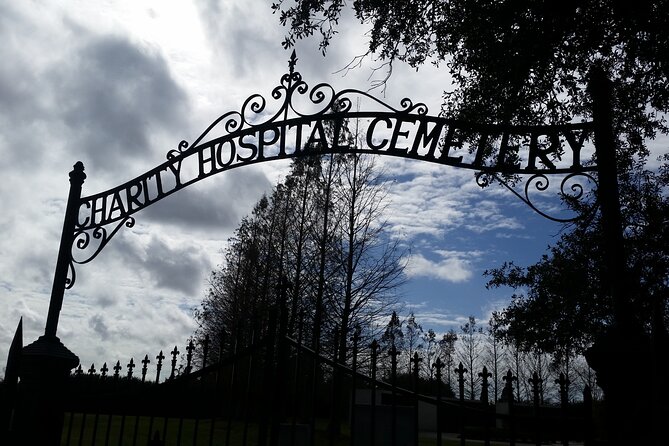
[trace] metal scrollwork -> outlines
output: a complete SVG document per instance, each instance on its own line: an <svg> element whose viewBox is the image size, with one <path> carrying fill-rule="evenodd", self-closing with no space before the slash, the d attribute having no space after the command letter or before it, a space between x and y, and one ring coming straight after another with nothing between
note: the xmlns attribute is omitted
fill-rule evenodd
<svg viewBox="0 0 669 446"><path fill-rule="evenodd" d="M110 232L103 226L96 227L91 230L79 230L74 235L70 260L66 282L66 289L71 289L76 280L76 270L74 264L86 264L95 259L109 242L117 233L121 227L132 228L135 224L135 219L131 216L127 216L117 224ZM83 258L77 258L76 253L83 253ZM96 244L95 248L92 244Z"/></svg>
<svg viewBox="0 0 669 446"><path fill-rule="evenodd" d="M278 104L270 110L268 101L262 94L254 94L247 98L239 110L226 113L217 118L192 144L182 140L177 149L169 150L167 156L168 160L193 151L205 144L237 132L254 129L264 125L274 123L279 119L298 118L317 118L329 113L344 114L352 112L357 101L361 99L369 102L381 112L400 115L410 115L428 116L428 106L423 103L415 103L409 98L401 99L399 108L393 107L365 92L354 89L335 90L332 86L326 83L320 83L311 88L303 79L301 74L294 70L297 59L293 54L290 61L290 72L283 75L279 83L271 92L271 99Z"/></svg>
<svg viewBox="0 0 669 446"><path fill-rule="evenodd" d="M597 201L586 203L586 189L583 183L591 183L595 189L597 185L597 180L587 172L574 172L564 176L560 182L558 195L561 200L568 203L571 209L575 209L576 215L569 217L561 217L549 214L548 211L541 210L532 198L532 192L545 192L550 189L551 182L547 174L537 173L524 180L523 193L519 193L514 187L495 173L487 172L479 172L476 176L476 182L481 187L487 187L494 181L502 185L522 201L536 213L549 220L560 223L573 223L579 221L590 221L599 206Z"/></svg>
<svg viewBox="0 0 669 446"><path fill-rule="evenodd" d="M585 191L582 183L574 181L569 187L571 193L566 192L566 187L570 182L576 178L584 178L596 185L597 183L594 177L584 172L580 172L567 175L561 182L561 192L564 198L569 201L573 201L577 202L583 198Z"/></svg>
<svg viewBox="0 0 669 446"><path fill-rule="evenodd" d="M250 95L238 110L226 112L215 120L192 142L184 140L166 154L166 161L133 179L111 189L86 197L79 197L79 213L74 229L67 284L70 289L76 279L75 264L85 264L94 259L123 226L130 228L136 223L131 215L179 190L213 175L248 164L298 156L308 153L363 153L392 156L470 169L477 172L476 181L482 188L495 181L503 185L540 215L557 222L568 223L592 214L596 206L588 207L585 182L597 183L589 173L597 169L593 162L581 158L588 154L594 126L591 122L569 123L558 125L514 125L470 123L441 116L429 116L427 104L404 97L397 106L391 106L365 92L355 89L337 90L326 82L309 86L295 69L297 58L293 52L289 64L289 72L282 76L268 98L259 94ZM555 174L562 176L558 195L578 216L566 218L551 215L531 196L559 188L549 186ZM346 126L348 119L361 122L359 142L352 142ZM528 178L522 191L516 190L516 178ZM513 185L504 181L512 177Z"/></svg>
<svg viewBox="0 0 669 446"><path fill-rule="evenodd" d="M427 115L428 107L423 103L418 103L414 104L410 98L403 98L400 103L402 109L401 111L405 113L414 113L420 115Z"/></svg>
<svg viewBox="0 0 669 446"><path fill-rule="evenodd" d="M73 287L76 280L76 271L74 267L73 261L70 259L68 266L67 275L65 281L65 289L70 289Z"/></svg>
<svg viewBox="0 0 669 446"><path fill-rule="evenodd" d="M482 188L485 188L489 186L495 178L493 178L493 174L492 173L482 172L478 172L475 177L477 185Z"/></svg>
<svg viewBox="0 0 669 446"><path fill-rule="evenodd" d="M176 158L187 150L189 146L189 144L186 140L182 140L179 144L177 148L178 149L173 149L168 152L167 155L167 159L170 160Z"/></svg>

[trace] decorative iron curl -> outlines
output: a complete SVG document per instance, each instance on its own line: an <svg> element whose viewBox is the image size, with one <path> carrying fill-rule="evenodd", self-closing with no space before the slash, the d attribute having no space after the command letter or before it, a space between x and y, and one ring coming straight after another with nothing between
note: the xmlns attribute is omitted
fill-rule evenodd
<svg viewBox="0 0 669 446"><path fill-rule="evenodd" d="M352 108L353 104L353 102L350 98L346 97L340 97L336 99L336 111L340 113L345 113L349 112Z"/></svg>
<svg viewBox="0 0 669 446"><path fill-rule="evenodd" d="M529 194L532 184L536 190L542 192L546 190L550 185L550 181L548 177L544 174L534 174L526 181L524 189L525 191L525 196L529 201Z"/></svg>
<svg viewBox="0 0 669 446"><path fill-rule="evenodd" d="M567 186L569 181L578 176L586 177L590 181L597 185L598 184L595 178L585 172L576 172L568 175L562 180L560 190L561 188L561 194L568 200L572 200L577 201L581 199L585 192L582 183L575 182L568 188L572 190L572 194L565 193L565 186Z"/></svg>
<svg viewBox="0 0 669 446"><path fill-rule="evenodd" d="M173 159L177 157L186 151L188 150L189 144L186 140L182 140L179 144L177 148L178 149L173 149L168 152L166 157L169 160Z"/></svg>
<svg viewBox="0 0 669 446"><path fill-rule="evenodd" d="M127 216L119 222L110 233L107 228L99 226L94 228L92 231L88 230L81 230L75 233L74 235L65 288L68 289L72 288L76 280L76 272L74 264L86 264L95 259L109 242L116 234L122 226L129 228L135 227L135 218L131 216ZM99 243L92 253L88 254L85 258L79 260L75 258L75 252L82 252L86 250L90 247L93 240L99 240Z"/></svg>
<svg viewBox="0 0 669 446"><path fill-rule="evenodd" d="M245 124L251 125L251 117L257 115L261 115L264 110L265 110L267 102L263 96L259 94L253 94L245 100L242 106L241 111L241 115L243 120Z"/></svg>
<svg viewBox="0 0 669 446"><path fill-rule="evenodd" d="M479 187L484 188L488 187L491 183L492 182L491 175L490 173L486 172L480 172L476 173L475 178L476 182Z"/></svg>
<svg viewBox="0 0 669 446"><path fill-rule="evenodd" d="M68 264L68 269L65 281L65 289L68 290L72 288L73 287L76 280L76 269L75 271L73 260L72 262L71 258Z"/></svg>
<svg viewBox="0 0 669 446"><path fill-rule="evenodd" d="M296 90L300 94L305 94L308 90L308 85L304 82L300 73L291 71L290 73L286 73L281 77L280 84L273 89L271 94L273 99L278 100L285 96L284 108L289 102L291 97Z"/></svg>
<svg viewBox="0 0 669 446"><path fill-rule="evenodd" d="M233 112L228 112L218 118L210 124L207 128L194 142L190 147L192 149L198 146L201 141L209 134L212 129L216 127L222 122L226 133L230 133L243 126L244 122L243 116L238 111L231 111ZM168 152L168 160L170 156ZM179 153L173 150L172 152Z"/></svg>
<svg viewBox="0 0 669 446"><path fill-rule="evenodd" d="M299 73L297 73L298 75L299 82L296 82L292 88L292 91L296 91L300 94L303 95L307 93L308 91L308 85L305 81L301 81L301 77L299 77Z"/></svg>
<svg viewBox="0 0 669 446"><path fill-rule="evenodd" d="M311 88L303 79L302 75L294 69L298 58L293 54L289 62L289 72L281 76L279 85L275 86L271 92L271 99L277 102L277 109L267 113L269 103L262 94L253 94L245 100L239 111L229 112L219 117L191 144L185 141L180 143L177 149L170 150L166 156L169 161L196 149L207 142L227 135L237 131L252 130L260 125L270 124L280 119L287 120L290 113L301 119L308 117L319 118L328 113L347 113L351 111L355 102L353 98L360 98L370 102L373 107L379 107L389 113L427 115L428 107L423 103L415 103L409 98L402 99L398 108L391 106L368 93L355 89L345 89L337 92L330 84L320 83ZM310 106L316 106L311 110L301 110L301 102L297 102L298 96L304 96Z"/></svg>
<svg viewBox="0 0 669 446"><path fill-rule="evenodd" d="M279 85L272 90L271 95L274 100L279 100L284 97L288 89L282 85Z"/></svg>
<svg viewBox="0 0 669 446"><path fill-rule="evenodd" d="M402 108L400 111L404 113L415 113L419 115L426 115L428 111L427 105L423 103L418 103L414 104L410 98L404 98L399 102Z"/></svg>
<svg viewBox="0 0 669 446"><path fill-rule="evenodd" d="M283 75L282 74L280 81L281 86L276 87L274 91L275 91L283 87L287 87L291 84L292 74L293 73L287 73Z"/></svg>
<svg viewBox="0 0 669 446"><path fill-rule="evenodd" d="M525 181L524 190L524 197L504 180L495 173L491 172L480 172L476 174L476 182L481 187L486 187L490 185L493 180L502 185L522 201L536 213L549 220L560 223L574 223L581 220L588 221L594 216L595 212L599 205L596 200L585 212L578 213L575 217L566 218L553 216L539 209L532 201L530 197L530 193L533 189L540 192L546 191L550 185L550 181L547 175L540 173L535 174ZM564 177L560 183L560 190L558 194L562 200L576 205L585 196L585 191L582 182L573 182L577 177L593 183L596 187L598 183L595 178L587 172L574 172Z"/></svg>
<svg viewBox="0 0 669 446"><path fill-rule="evenodd" d="M334 88L328 84L320 83L311 89L309 93L309 97L310 101L314 104L323 104L324 108L319 112L324 112L328 109L332 108L332 104L336 97L336 94ZM293 108L291 102L291 107L295 113L302 114ZM328 97L331 98L326 102Z"/></svg>
<svg viewBox="0 0 669 446"><path fill-rule="evenodd" d="M281 85L287 88L294 87L300 84L306 84L303 82L301 74L298 72L294 72L290 73L287 73L282 76L280 81Z"/></svg>
<svg viewBox="0 0 669 446"><path fill-rule="evenodd" d="M88 263L94 259L117 233L122 226L129 228L135 227L135 218L131 216L127 216L120 221L109 234L105 227L97 227L92 230L92 239L100 240L99 244L92 254L82 260L76 260L73 252L72 258L74 263L80 264L84 264ZM76 250L83 251L89 247L91 240L91 233L82 230L77 232L74 237L73 248L76 246Z"/></svg>
<svg viewBox="0 0 669 446"><path fill-rule="evenodd" d="M117 224L111 232L108 232L106 227L99 226L90 231L86 230L82 230L75 233L72 242L72 249L70 253L70 261L68 267L67 276L65 280L65 289L68 290L73 287L77 277L76 269L73 264L83 265L90 262L97 257L107 244L114 237L121 227L132 228L135 224L135 217L127 216ZM75 251L85 251L91 244L92 240L100 240L100 243L94 251L82 260L77 260L74 255Z"/></svg>

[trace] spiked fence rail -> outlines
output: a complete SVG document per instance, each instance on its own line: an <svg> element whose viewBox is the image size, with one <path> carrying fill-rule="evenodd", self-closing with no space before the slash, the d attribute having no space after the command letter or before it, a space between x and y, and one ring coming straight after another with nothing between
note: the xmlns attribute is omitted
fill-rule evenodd
<svg viewBox="0 0 669 446"><path fill-rule="evenodd" d="M593 444L593 402L587 387L582 402L569 404L567 397L569 382L563 375L558 381L561 397L559 406L539 405L540 380L536 375L530 380L534 396L533 402L518 403L513 397L517 378L509 371L504 378L506 385L502 399L494 404L488 403L487 392L489 374L485 368L480 372L482 400L465 400L464 384L470 373L461 365L454 370L459 386L456 399L442 380L445 365L440 359L435 362L431 381L419 376L421 357L416 353L412 359L414 373L409 377L397 373L397 350L380 353L378 342L360 347L358 337L352 337L351 356L345 360L316 352L303 344L300 333L295 339L286 336L276 324L270 324L261 336L252 336L247 346L228 341L229 353L211 354L207 338L199 346L190 340L182 358L176 345L167 357L162 351L153 358L147 355L137 364L133 357L125 365L118 361L110 369L106 363L100 368L79 366L69 378L62 409L65 414L61 441L62 445L332 445L415 445L421 443L420 435L431 431L437 445L458 443L463 446L469 441L541 444L556 441L566 445L574 441ZM390 369L380 369L381 354L390 359ZM22 397L20 385L14 403ZM9 400L2 400L7 409ZM9 394L5 385L3 396Z"/></svg>

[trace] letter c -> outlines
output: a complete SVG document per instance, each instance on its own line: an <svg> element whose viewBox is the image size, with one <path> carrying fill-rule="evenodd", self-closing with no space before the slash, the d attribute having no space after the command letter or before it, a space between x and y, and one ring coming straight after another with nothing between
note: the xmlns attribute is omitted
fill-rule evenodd
<svg viewBox="0 0 669 446"><path fill-rule="evenodd" d="M367 133L367 145L373 150L379 150L385 147L388 143L388 139L384 139L378 144L374 144L373 139L373 135L376 125L379 121L383 121L388 129L392 129L392 124L389 118L375 118L370 124Z"/></svg>

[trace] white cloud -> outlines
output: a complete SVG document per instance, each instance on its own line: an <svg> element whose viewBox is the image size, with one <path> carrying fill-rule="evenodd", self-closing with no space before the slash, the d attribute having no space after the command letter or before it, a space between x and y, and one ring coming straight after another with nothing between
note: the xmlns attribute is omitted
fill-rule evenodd
<svg viewBox="0 0 669 446"><path fill-rule="evenodd" d="M417 278L424 277L458 283L469 280L472 276L473 272L472 263L470 258L475 257L476 253L461 253L450 251L438 251L440 258L436 260L430 260L426 258L421 254L411 254L408 260L407 275L411 278Z"/></svg>
<svg viewBox="0 0 669 446"><path fill-rule="evenodd" d="M386 178L393 179L391 201L386 217L394 233L401 234L412 240L426 236L441 239L450 234L470 231L474 234L503 230L515 231L524 229L522 223L514 216L506 214L500 210L499 200L492 199L500 194L507 195L506 201L517 200L498 188L492 187L482 190L476 183L472 171L438 165L398 159L383 160L382 164Z"/></svg>

